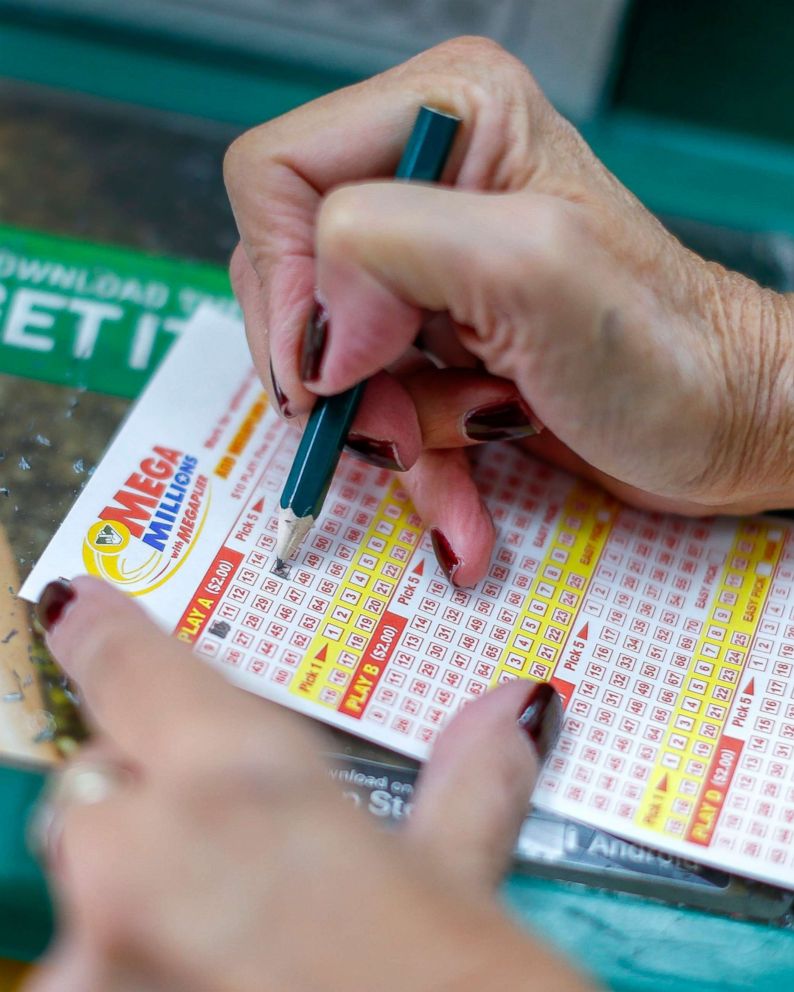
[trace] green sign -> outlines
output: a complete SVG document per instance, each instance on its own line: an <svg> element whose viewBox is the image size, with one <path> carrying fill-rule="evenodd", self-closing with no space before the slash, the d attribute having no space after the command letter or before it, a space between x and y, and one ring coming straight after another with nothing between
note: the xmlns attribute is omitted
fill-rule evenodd
<svg viewBox="0 0 794 992"><path fill-rule="evenodd" d="M151 256L128 250L0 226L0 372L132 398L136 396L200 302L209 300L229 310L237 311L226 270L216 266Z"/></svg>

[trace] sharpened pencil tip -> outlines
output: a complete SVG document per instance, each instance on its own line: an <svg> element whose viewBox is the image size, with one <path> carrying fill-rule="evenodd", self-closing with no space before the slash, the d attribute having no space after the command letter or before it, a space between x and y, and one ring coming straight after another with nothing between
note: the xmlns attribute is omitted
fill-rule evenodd
<svg viewBox="0 0 794 992"><path fill-rule="evenodd" d="M275 563L272 568L272 573L283 579L289 578L291 568L289 562L276 555Z"/></svg>
<svg viewBox="0 0 794 992"><path fill-rule="evenodd" d="M277 560L288 568L290 559L298 548L314 522L314 518L310 515L300 518L296 517L292 508L279 508L277 538L275 544L274 553Z"/></svg>

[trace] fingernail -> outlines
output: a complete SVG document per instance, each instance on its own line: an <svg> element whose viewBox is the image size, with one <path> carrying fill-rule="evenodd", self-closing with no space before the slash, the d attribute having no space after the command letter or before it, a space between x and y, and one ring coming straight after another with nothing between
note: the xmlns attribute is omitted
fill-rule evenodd
<svg viewBox="0 0 794 992"><path fill-rule="evenodd" d="M35 608L35 615L40 625L45 631L49 631L61 618L66 608L76 596L70 581L62 579L51 582L46 586Z"/></svg>
<svg viewBox="0 0 794 992"><path fill-rule="evenodd" d="M454 576L461 564L461 560L454 552L449 542L443 533L439 530L434 528L430 532L431 540L436 557L441 567L445 573L449 581L455 584Z"/></svg>
<svg viewBox="0 0 794 992"><path fill-rule="evenodd" d="M347 436L346 447L350 451L372 465L394 471L405 471L405 466L400 462L397 446L394 442L390 441L371 438L357 433L352 433Z"/></svg>
<svg viewBox="0 0 794 992"><path fill-rule="evenodd" d="M328 321L328 312L322 304L316 303L307 323L304 335L303 347L301 359L301 377L303 382L312 382L318 378L327 341Z"/></svg>
<svg viewBox="0 0 794 992"><path fill-rule="evenodd" d="M526 405L519 400L486 405L472 410L465 414L463 422L464 433L470 440L481 441L506 440L530 436L538 432L538 427Z"/></svg>
<svg viewBox="0 0 794 992"><path fill-rule="evenodd" d="M287 398L282 391L274 372L272 361L270 363L270 376L275 396L281 413L283 417L289 419L292 415Z"/></svg>
<svg viewBox="0 0 794 992"><path fill-rule="evenodd" d="M549 682L535 684L530 691L523 709L518 718L518 726L525 730L536 748L540 761L543 762L556 743L563 723L563 710L560 696Z"/></svg>

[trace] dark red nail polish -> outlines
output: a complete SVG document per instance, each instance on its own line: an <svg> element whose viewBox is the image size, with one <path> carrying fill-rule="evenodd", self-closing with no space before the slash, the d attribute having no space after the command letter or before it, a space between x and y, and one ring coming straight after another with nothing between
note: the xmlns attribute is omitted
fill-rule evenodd
<svg viewBox="0 0 794 992"><path fill-rule="evenodd" d="M67 606L75 598L75 593L70 581L63 579L51 582L46 586L35 608L36 619L45 631L49 631L58 622Z"/></svg>
<svg viewBox="0 0 794 992"><path fill-rule="evenodd" d="M469 411L464 417L463 426L464 434L472 440L481 441L507 440L530 436L538 432L529 410L519 399L506 402L487 405Z"/></svg>
<svg viewBox="0 0 794 992"><path fill-rule="evenodd" d="M270 376L275 396L282 416L288 419L292 417L292 415L287 398L280 388L278 381L274 373L273 365L271 360L270 365Z"/></svg>
<svg viewBox="0 0 794 992"><path fill-rule="evenodd" d="M300 374L303 382L311 382L316 380L319 376L327 341L328 323L328 313L321 304L317 303L308 319L304 335Z"/></svg>
<svg viewBox="0 0 794 992"><path fill-rule="evenodd" d="M443 533L439 530L434 528L430 532L431 540L436 557L441 567L450 581L455 584L454 577L461 563L460 558L454 553L449 542Z"/></svg>
<svg viewBox="0 0 794 992"><path fill-rule="evenodd" d="M561 729L563 720L563 709L560 696L549 682L533 685L527 698L525 705L518 718L518 725L525 730L532 741L542 763L555 745Z"/></svg>
<svg viewBox="0 0 794 992"><path fill-rule="evenodd" d="M372 465L394 471L404 471L406 467L400 462L396 443L391 441L379 440L355 433L350 433L346 441L346 448L356 455Z"/></svg>

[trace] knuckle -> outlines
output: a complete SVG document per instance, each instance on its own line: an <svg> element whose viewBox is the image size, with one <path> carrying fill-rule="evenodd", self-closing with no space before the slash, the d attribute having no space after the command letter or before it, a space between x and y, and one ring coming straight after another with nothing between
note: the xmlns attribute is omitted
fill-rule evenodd
<svg viewBox="0 0 794 992"><path fill-rule="evenodd" d="M472 62L490 67L497 63L508 60L514 60L513 56L500 44L491 38L477 35L462 35L442 42L428 51L427 55L441 56L448 60L453 61L470 70Z"/></svg>
<svg viewBox="0 0 794 992"><path fill-rule="evenodd" d="M222 167L225 184L230 189L237 183L241 172L249 157L248 147L250 140L249 136L250 132L246 132L235 139L227 149L224 155Z"/></svg>
<svg viewBox="0 0 794 992"><path fill-rule="evenodd" d="M252 169L259 166L262 157L261 152L263 146L262 131L269 125L260 125L244 132L232 141L225 153L223 161L223 175L227 189L231 195L249 180Z"/></svg>
<svg viewBox="0 0 794 992"><path fill-rule="evenodd" d="M361 190L351 187L340 187L328 194L321 205L317 219L317 243L319 251L350 252L360 238L364 220Z"/></svg>
<svg viewBox="0 0 794 992"><path fill-rule="evenodd" d="M230 197L241 194L254 180L259 186L271 176L274 168L289 162L291 151L300 132L299 124L303 116L324 99L320 99L252 127L236 137L227 148L223 160L223 175Z"/></svg>
<svg viewBox="0 0 794 992"><path fill-rule="evenodd" d="M243 293L247 272L250 266L241 243L239 241L231 256L229 266L229 274L232 287L236 297L240 299Z"/></svg>
<svg viewBox="0 0 794 992"><path fill-rule="evenodd" d="M443 42L427 54L437 53L448 70L454 72L465 85L479 84L481 103L492 97L495 107L512 91L527 92L527 83L531 91L539 91L531 72L523 62L491 38L473 35L460 37Z"/></svg>
<svg viewBox="0 0 794 992"><path fill-rule="evenodd" d="M446 107L465 121L471 137L466 156L466 181L468 185L496 190L519 188L525 184L532 162L539 156L533 137L538 121L545 118L549 106L527 66L492 39L466 36L447 41L419 57L411 71L411 84L430 101Z"/></svg>
<svg viewBox="0 0 794 992"><path fill-rule="evenodd" d="M528 221L531 229L538 241L544 244L552 244L556 245L566 239L571 227L566 203L558 198L539 196L530 201Z"/></svg>
<svg viewBox="0 0 794 992"><path fill-rule="evenodd" d="M527 266L527 255L514 261L513 265L522 265L524 279L529 269L534 276L535 285L547 283L553 288L566 279L580 254L580 229L567 202L552 198L538 198L529 209L525 227L526 247L531 265Z"/></svg>

